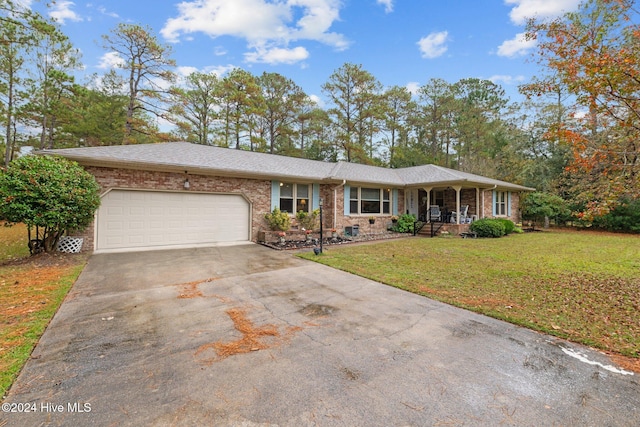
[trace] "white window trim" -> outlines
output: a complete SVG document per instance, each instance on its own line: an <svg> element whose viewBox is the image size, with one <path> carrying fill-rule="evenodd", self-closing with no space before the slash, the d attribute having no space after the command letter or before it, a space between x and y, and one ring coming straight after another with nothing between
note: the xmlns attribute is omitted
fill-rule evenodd
<svg viewBox="0 0 640 427"><path fill-rule="evenodd" d="M312 212L313 195L313 191L312 184L301 183L295 182L280 182L280 187L287 185L292 185L292 195L293 205L294 211L297 206L298 197L297 194L298 190L298 186L307 186L307 195L306 199L308 200L306 213ZM281 201L284 197L280 193L278 201L278 206L282 211L281 205ZM292 212L286 212L291 216L295 216L298 211Z"/></svg>
<svg viewBox="0 0 640 427"><path fill-rule="evenodd" d="M365 217L372 216L387 216L392 215L393 209L393 191L388 188L384 188L360 186L352 186L349 188L349 192L354 191L352 190L357 189L357 199L351 199L351 194L349 194L349 204L353 200L357 200L358 212L354 212L349 209L349 216L354 216L356 217L361 216ZM362 188L373 189L378 190L380 197L379 201L380 205L380 212L376 213L361 213L362 199L361 192ZM384 205L385 201L389 203L389 213L384 213ZM385 193L386 191L388 195L388 199L384 200Z"/></svg>
<svg viewBox="0 0 640 427"><path fill-rule="evenodd" d="M509 215L509 191L496 191L494 201L494 211L496 217L508 217ZM499 212L501 211L500 207L504 207L503 208L504 213ZM501 196L504 196L502 200Z"/></svg>

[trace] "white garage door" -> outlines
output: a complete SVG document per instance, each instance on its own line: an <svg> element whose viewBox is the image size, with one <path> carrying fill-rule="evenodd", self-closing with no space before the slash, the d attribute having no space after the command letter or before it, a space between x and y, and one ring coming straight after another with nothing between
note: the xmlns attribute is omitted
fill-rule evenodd
<svg viewBox="0 0 640 427"><path fill-rule="evenodd" d="M134 250L197 246L211 244L235 242L247 242L249 238L250 209L247 200L240 195L122 190L112 190L103 197L97 217L96 251Z"/></svg>

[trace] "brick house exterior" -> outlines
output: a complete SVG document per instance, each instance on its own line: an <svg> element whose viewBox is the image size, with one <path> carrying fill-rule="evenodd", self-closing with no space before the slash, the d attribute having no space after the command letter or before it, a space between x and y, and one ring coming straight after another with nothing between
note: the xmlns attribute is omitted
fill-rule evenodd
<svg viewBox="0 0 640 427"><path fill-rule="evenodd" d="M412 213L418 217L424 214L428 204L440 203L443 207L455 210L459 206L469 205L468 214L474 218L494 217L499 216L519 220L519 193L533 189L431 165L402 169L392 169L341 162L331 163L178 142L129 146L110 146L40 151L39 154L60 155L76 161L97 179L103 197L113 191L135 191L161 194L190 194L242 196L249 209L246 240L256 242L267 228L264 216L274 208L286 204L286 192L295 187L302 196L293 196L293 202L304 200L309 211L317 208L321 199L323 203L323 226L325 230L335 229L342 234L346 227L358 225L361 233L378 233L387 230L393 215ZM97 245L97 223L108 214L99 209L93 224L79 234L85 239L84 250L101 249ZM369 217L375 217L375 224L369 224ZM298 226L292 213L294 230Z"/></svg>

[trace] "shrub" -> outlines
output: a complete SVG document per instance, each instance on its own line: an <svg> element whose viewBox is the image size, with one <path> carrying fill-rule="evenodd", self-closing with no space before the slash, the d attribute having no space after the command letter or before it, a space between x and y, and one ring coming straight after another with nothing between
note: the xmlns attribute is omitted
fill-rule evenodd
<svg viewBox="0 0 640 427"><path fill-rule="evenodd" d="M278 207L275 207L271 213L265 214L265 218L268 224L270 229L274 231L289 231L291 224L291 220L289 216L286 212L282 212Z"/></svg>
<svg viewBox="0 0 640 427"><path fill-rule="evenodd" d="M478 237L500 237L505 235L505 226L501 220L499 219L484 218L473 222L470 226L470 231L475 232Z"/></svg>
<svg viewBox="0 0 640 427"><path fill-rule="evenodd" d="M395 232L404 233L413 232L414 222L416 221L416 217L412 214L404 214L399 216L397 222L393 225L391 229Z"/></svg>
<svg viewBox="0 0 640 427"><path fill-rule="evenodd" d="M640 232L640 199L635 200L623 200L609 212L603 216L594 218L593 223L595 227L609 231L622 232L631 232L636 233Z"/></svg>
<svg viewBox="0 0 640 427"><path fill-rule="evenodd" d="M25 223L30 231L34 226L40 228L42 232L41 241L42 247L47 253L56 249L59 238L67 231L82 229L90 224L100 203L99 187L93 176L75 162L59 157L29 155L17 159L10 163L5 172L0 173L0 216L10 224Z"/></svg>
<svg viewBox="0 0 640 427"><path fill-rule="evenodd" d="M300 210L296 215L297 220L301 227L307 230L311 230L315 229L318 219L320 210L318 208L310 213Z"/></svg>
<svg viewBox="0 0 640 427"><path fill-rule="evenodd" d="M504 225L505 229L505 234L507 235L513 233L515 229L515 225L511 220L504 218L499 218L495 220L502 222L501 223Z"/></svg>
<svg viewBox="0 0 640 427"><path fill-rule="evenodd" d="M535 222L543 222L547 218L553 218L565 220L569 217L570 213L567 202L558 196L547 193L539 192L525 194L521 201L522 217L526 220L531 220Z"/></svg>

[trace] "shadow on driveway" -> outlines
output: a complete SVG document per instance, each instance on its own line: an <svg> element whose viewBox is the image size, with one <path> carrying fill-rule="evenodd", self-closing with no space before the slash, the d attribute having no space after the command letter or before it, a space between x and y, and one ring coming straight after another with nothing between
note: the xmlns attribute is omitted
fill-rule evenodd
<svg viewBox="0 0 640 427"><path fill-rule="evenodd" d="M122 426L224 425L229 426L352 426L501 425L534 426L576 425L587 426L631 426L640 420L640 388L636 376L615 367L607 357L599 352L447 305L257 245L236 246L93 256L9 393L0 416L0 426L73 425Z"/></svg>

